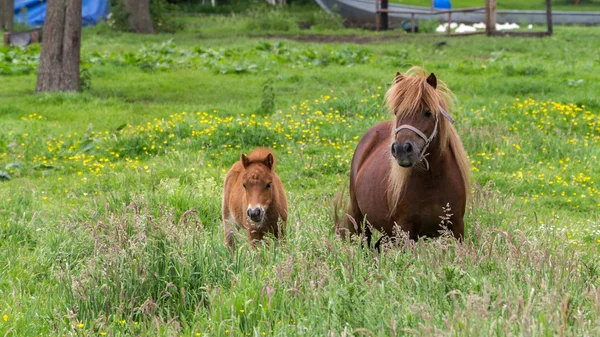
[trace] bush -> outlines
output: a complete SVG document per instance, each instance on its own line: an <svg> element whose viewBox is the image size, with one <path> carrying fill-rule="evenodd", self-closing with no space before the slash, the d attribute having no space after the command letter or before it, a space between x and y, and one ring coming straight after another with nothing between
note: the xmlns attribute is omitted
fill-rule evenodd
<svg viewBox="0 0 600 337"><path fill-rule="evenodd" d="M436 29L440 24L438 20L432 19L430 20L418 20L418 24L417 22L419 33L436 33ZM408 23L408 27L410 27L410 20Z"/></svg>
<svg viewBox="0 0 600 337"><path fill-rule="evenodd" d="M150 0L150 14L154 30L157 32L174 32L183 29L183 23L173 15L170 15L179 9L179 7L164 0ZM123 31L131 31L128 20L130 14L123 9L122 0L113 0L112 3L111 12L107 21L112 28Z"/></svg>
<svg viewBox="0 0 600 337"><path fill-rule="evenodd" d="M301 19L301 23L315 30L335 30L344 28L343 24L344 20L339 14L335 13L328 13L324 11L311 11L308 16Z"/></svg>
<svg viewBox="0 0 600 337"><path fill-rule="evenodd" d="M261 6L248 11L248 18L245 26L248 31L291 31L298 28L296 21L290 13L284 10L280 9L263 6Z"/></svg>
<svg viewBox="0 0 600 337"><path fill-rule="evenodd" d="M228 1L216 0L216 6L213 7L210 0L205 0L205 3L201 0L167 0L173 4L177 4L182 11L186 13L197 13L220 14L240 13L245 11L251 7L257 1L241 0L230 0Z"/></svg>

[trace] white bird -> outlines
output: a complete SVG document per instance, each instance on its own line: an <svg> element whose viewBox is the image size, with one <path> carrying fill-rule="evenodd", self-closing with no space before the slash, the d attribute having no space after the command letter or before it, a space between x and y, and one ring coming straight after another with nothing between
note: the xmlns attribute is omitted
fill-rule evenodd
<svg viewBox="0 0 600 337"><path fill-rule="evenodd" d="M485 23L481 22L479 23L477 23L473 24L473 27L477 29L485 29L486 27Z"/></svg>
<svg viewBox="0 0 600 337"><path fill-rule="evenodd" d="M496 30L507 30L518 29L519 27L519 25L515 23L507 23L503 24L496 24Z"/></svg>
<svg viewBox="0 0 600 337"><path fill-rule="evenodd" d="M475 32L476 30L477 29L471 26L468 26L461 23L460 26L454 31L457 33Z"/></svg>

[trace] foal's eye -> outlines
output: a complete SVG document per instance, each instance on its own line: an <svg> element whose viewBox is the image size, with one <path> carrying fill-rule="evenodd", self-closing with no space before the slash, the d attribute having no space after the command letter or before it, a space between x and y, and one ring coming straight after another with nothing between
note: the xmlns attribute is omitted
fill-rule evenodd
<svg viewBox="0 0 600 337"><path fill-rule="evenodd" d="M270 189L271 187L271 183L267 183L266 185L266 189Z"/></svg>
<svg viewBox="0 0 600 337"><path fill-rule="evenodd" d="M425 117L427 118L431 117L432 114L430 110L426 110L424 114Z"/></svg>
<svg viewBox="0 0 600 337"><path fill-rule="evenodd" d="M243 188L246 189L246 184L243 184Z"/></svg>

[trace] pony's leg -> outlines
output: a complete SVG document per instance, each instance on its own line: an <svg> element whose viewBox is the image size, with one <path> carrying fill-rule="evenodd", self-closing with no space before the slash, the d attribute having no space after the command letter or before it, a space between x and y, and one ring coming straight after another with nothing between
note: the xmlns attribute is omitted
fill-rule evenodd
<svg viewBox="0 0 600 337"><path fill-rule="evenodd" d="M354 194L350 192L350 204L347 210L347 215L344 216L344 226L348 233L348 238L354 235L360 236L364 230L370 247L371 230L367 228L367 222L364 215L360 210L359 206Z"/></svg>
<svg viewBox="0 0 600 337"><path fill-rule="evenodd" d="M275 238L280 239L284 237L285 235L285 230L287 227L287 217L282 217L281 220L283 221L277 221L277 223L274 229L273 228L273 233L275 237Z"/></svg>
<svg viewBox="0 0 600 337"><path fill-rule="evenodd" d="M235 248L234 234L231 222L227 220L223 220L224 238L224 242L227 248L234 252Z"/></svg>
<svg viewBox="0 0 600 337"><path fill-rule="evenodd" d="M454 220L455 222L453 223L452 230L453 236L460 242L462 242L464 237L464 221L462 217L457 218L459 219Z"/></svg>
<svg viewBox="0 0 600 337"><path fill-rule="evenodd" d="M371 248L372 235L372 232L368 224L365 221L364 229L365 227L365 236L368 250L369 249ZM379 244L379 241L378 242Z"/></svg>
<svg viewBox="0 0 600 337"><path fill-rule="evenodd" d="M382 235L378 241L376 242L374 247L378 253L381 253L381 246L383 242L384 238L386 241L389 237L386 235Z"/></svg>
<svg viewBox="0 0 600 337"><path fill-rule="evenodd" d="M260 230L250 229L248 229L247 232L248 232L249 242L251 247L254 248L255 248L256 244L262 240L264 236L264 232Z"/></svg>

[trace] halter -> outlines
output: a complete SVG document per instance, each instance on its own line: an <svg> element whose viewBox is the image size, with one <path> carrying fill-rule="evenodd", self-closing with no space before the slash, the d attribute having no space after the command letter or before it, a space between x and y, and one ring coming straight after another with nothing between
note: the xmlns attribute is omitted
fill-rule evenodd
<svg viewBox="0 0 600 337"><path fill-rule="evenodd" d="M410 125L406 124L400 126L395 129L395 136L400 131L404 129L408 129L414 132L426 142L419 156L418 160L419 162L424 161L426 165L426 170L429 170L430 166L426 158L430 153L424 153L427 151L428 147L438 132L438 125L439 121L436 113L435 115L435 124L433 132L429 138L426 137L425 134L416 128ZM449 115L442 109L441 111L443 115L449 117ZM453 122L453 120L450 121Z"/></svg>

